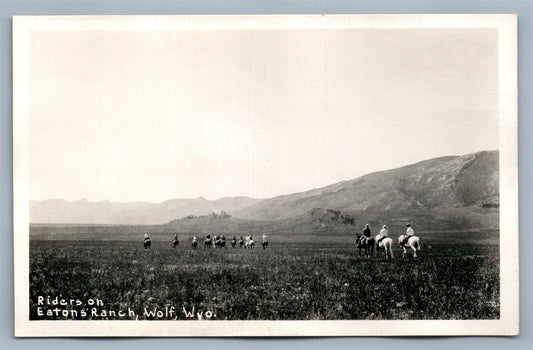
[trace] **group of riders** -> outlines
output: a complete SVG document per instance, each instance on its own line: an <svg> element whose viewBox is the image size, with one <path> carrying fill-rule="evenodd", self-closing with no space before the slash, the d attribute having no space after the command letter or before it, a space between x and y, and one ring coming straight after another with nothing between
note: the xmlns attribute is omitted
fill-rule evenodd
<svg viewBox="0 0 533 350"><path fill-rule="evenodd" d="M369 224L366 224L361 236L356 232L356 244L359 249L360 255L363 248L367 256L372 255L375 247L379 250L384 250L387 258L389 254L393 258L392 245L392 240L389 236L389 232L387 226L383 225L378 235L373 238ZM416 258L416 251L421 249L420 248L419 238L414 235L414 231L410 223L406 223L406 233L400 236L398 240L399 245L404 251L404 256L406 252L406 248L410 247L414 250L414 255Z"/></svg>
<svg viewBox="0 0 533 350"><path fill-rule="evenodd" d="M412 227L408 222L406 225L406 233L404 236L403 240L399 242L400 246L402 246L406 245L409 239L413 236L414 236L414 231ZM388 238L388 229L386 225L383 225L383 226L378 235L376 235L375 240L376 238L376 243L380 243L383 239ZM366 224L364 229L363 230L363 235L358 239L363 240L372 238L371 232L369 224Z"/></svg>
<svg viewBox="0 0 533 350"><path fill-rule="evenodd" d="M226 248L226 237L222 234L214 234L212 238L210 233L206 235L204 242L204 248ZM231 244L232 248L238 247L241 248L253 249L255 246L255 242L252 234L249 235L243 238L242 234L238 240L234 235L231 240ZM144 238L144 245L145 249L151 248L151 239L148 233L145 231ZM268 241L266 233L263 233L262 238L262 246L265 250L268 246ZM198 238L195 234L192 239L192 248L196 249L198 245ZM179 244L178 236L176 233L173 238L173 247L176 248Z"/></svg>
<svg viewBox="0 0 533 350"><path fill-rule="evenodd" d="M363 248L367 256L373 256L374 248L378 248L378 254L380 250L384 250L387 257L393 257L392 244L392 240L389 236L389 232L386 225L383 226L378 235L372 237L370 226L366 224L361 236L356 232L356 244L359 249L359 255ZM416 253L420 248L419 238L414 235L414 231L411 225L407 222L405 235L400 236L398 242L400 246L404 251L404 256L406 253L406 248L412 248L414 252L414 257L417 257ZM204 241L204 248L226 248L226 237L222 234L214 234L212 238L208 233ZM231 242L232 249L238 246L240 248L254 249L255 243L252 233L246 237L240 236L237 241L236 235L232 237ZM151 240L147 231L144 235L144 246L146 250L151 247ZM268 241L266 233L262 234L262 246L264 250L268 247ZM198 245L198 238L195 234L192 239L192 248L196 249ZM178 236L176 233L173 238L173 247L176 248L179 244Z"/></svg>

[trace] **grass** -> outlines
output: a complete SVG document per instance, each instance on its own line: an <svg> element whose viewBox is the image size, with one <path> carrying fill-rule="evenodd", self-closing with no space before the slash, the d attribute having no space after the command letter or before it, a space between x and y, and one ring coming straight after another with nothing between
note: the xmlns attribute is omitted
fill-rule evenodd
<svg viewBox="0 0 533 350"><path fill-rule="evenodd" d="M87 300L97 298L103 301L105 310L134 310L135 316L122 319L149 319L143 309L165 310L165 306L174 306L178 311L172 318L187 319L181 308L210 311L220 320L262 320L417 319L499 319L499 247L494 245L463 244L459 245L433 244L431 249L423 249L418 259L414 260L411 255L403 260L397 248L394 261L376 257L368 259L359 257L353 244L335 240L276 242L271 240L269 249L248 250L229 247L225 249L204 249L200 239L198 251L191 250L188 238L180 236L180 248L173 249L169 238L154 240L151 250L143 250L142 241L98 241L30 240L30 319L117 319L105 316L93 317L90 313L85 317L41 316L37 314L38 296L46 296L80 300L81 306L66 306L65 309L90 310ZM40 309L45 311L54 307L45 305Z"/></svg>

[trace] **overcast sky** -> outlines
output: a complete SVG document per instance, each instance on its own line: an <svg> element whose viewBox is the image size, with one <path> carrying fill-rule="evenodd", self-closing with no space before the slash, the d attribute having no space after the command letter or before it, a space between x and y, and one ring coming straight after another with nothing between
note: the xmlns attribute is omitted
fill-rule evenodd
<svg viewBox="0 0 533 350"><path fill-rule="evenodd" d="M30 41L30 198L39 200L51 198L158 202L173 198L247 196L263 198L306 190L439 156L458 155L498 148L498 54L497 30L489 29L331 29L327 30L259 30L116 32L72 31L32 32Z"/></svg>

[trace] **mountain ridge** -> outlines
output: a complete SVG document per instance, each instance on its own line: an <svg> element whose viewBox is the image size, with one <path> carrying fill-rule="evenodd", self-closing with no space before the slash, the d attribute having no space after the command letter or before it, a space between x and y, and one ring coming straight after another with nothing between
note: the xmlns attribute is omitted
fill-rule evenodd
<svg viewBox="0 0 533 350"><path fill-rule="evenodd" d="M499 194L498 151L482 151L462 156L450 156L431 159L393 169L371 173L352 180L344 181L321 188L298 193L270 198L254 204L231 214L238 218L271 220L291 217L297 215L302 215L317 207L330 208L347 212L361 210L396 210L468 207L488 203L499 203Z"/></svg>
<svg viewBox="0 0 533 350"><path fill-rule="evenodd" d="M138 202L116 203L105 200L97 202L90 202L85 199L71 202L61 199L53 199L41 201L30 201L30 222L37 223L138 224L162 224L191 215L202 215L224 211L236 218L251 220L277 220L301 216L317 208L326 208L345 212L387 210L395 211L421 209L456 208L499 204L499 151L482 151L461 156L447 156L430 159L388 170L373 172L351 180L347 180L311 190L264 199L251 198L242 196L224 197L214 200L208 200L203 197L191 199L170 199L160 203Z"/></svg>
<svg viewBox="0 0 533 350"><path fill-rule="evenodd" d="M230 212L260 200L242 196L238 197L225 197L214 200L208 200L202 197L191 199L175 198L158 203L142 202L111 202L107 200L91 202L84 199L75 201L67 201L63 199L52 199L40 201L30 201L30 223L77 224L81 223L90 224L142 224L149 225L166 223L178 217L183 217L189 215L201 215L220 211Z"/></svg>

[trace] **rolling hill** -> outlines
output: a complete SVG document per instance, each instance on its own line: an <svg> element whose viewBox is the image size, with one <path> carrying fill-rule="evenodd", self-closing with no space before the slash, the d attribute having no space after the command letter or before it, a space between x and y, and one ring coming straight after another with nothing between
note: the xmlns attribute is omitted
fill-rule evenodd
<svg viewBox="0 0 533 350"><path fill-rule="evenodd" d="M362 210L366 211L387 210L393 211L418 209L459 208L488 204L497 205L499 201L499 151L485 151L463 156L454 156L432 159L395 169L369 174L353 180L341 182L330 186L299 193L271 198L256 203L232 213L233 217L261 220L270 220L288 218L304 214L316 208L327 208L349 212Z"/></svg>
<svg viewBox="0 0 533 350"><path fill-rule="evenodd" d="M376 234L385 223L393 234L404 233L406 222L412 222L417 231L428 232L439 232L462 231L481 229L498 229L499 221L499 214L497 209L489 208L469 207L467 208L413 209L405 210L363 210L348 212L322 208L316 208L304 214L293 217L274 220L250 220L231 217L223 219L218 219L207 216L196 218L184 218L173 221L163 226L172 231L208 234L206 233L243 234L267 232L278 234L292 234L345 235L351 235L355 232L361 232L367 222Z"/></svg>

